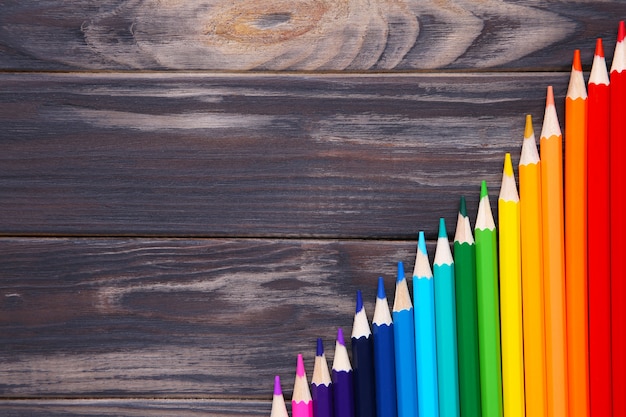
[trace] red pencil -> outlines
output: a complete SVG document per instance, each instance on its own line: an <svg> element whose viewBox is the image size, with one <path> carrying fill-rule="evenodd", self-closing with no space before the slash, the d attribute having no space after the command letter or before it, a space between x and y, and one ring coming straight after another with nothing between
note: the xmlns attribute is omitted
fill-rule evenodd
<svg viewBox="0 0 626 417"><path fill-rule="evenodd" d="M611 389L611 331L610 276L609 163L609 78L601 39L597 39L594 58L588 84L587 163L588 239L588 286L589 308L589 383L591 416L612 416Z"/></svg>
<svg viewBox="0 0 626 417"><path fill-rule="evenodd" d="M624 201L626 193L626 176L621 168L626 150L626 30L623 20L619 25L618 36L610 74L610 177L611 243L611 292L612 300L611 304L612 316L611 320L612 332L612 376L613 416L626 416L626 281L623 263L626 252L626 242L623 238L626 234L626 217L624 209Z"/></svg>

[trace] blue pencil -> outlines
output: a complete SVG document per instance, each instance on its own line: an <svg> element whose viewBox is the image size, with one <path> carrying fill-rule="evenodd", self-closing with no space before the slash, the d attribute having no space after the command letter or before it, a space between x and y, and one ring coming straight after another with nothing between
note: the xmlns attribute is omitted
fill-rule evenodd
<svg viewBox="0 0 626 417"><path fill-rule="evenodd" d="M311 392L313 404L313 417L333 417L334 413L333 409L332 394L332 382L327 362L324 351L322 339L318 338L313 374L311 382Z"/></svg>
<svg viewBox="0 0 626 417"><path fill-rule="evenodd" d="M374 356L376 387L376 404L378 417L397 417L396 386L396 377L394 351L394 327L384 287L384 280L379 276L378 283L377 296L372 325L374 345Z"/></svg>
<svg viewBox="0 0 626 417"><path fill-rule="evenodd" d="M354 382L355 414L360 417L376 417L376 405L374 363L373 340L369 324L363 304L362 293L358 289L356 300L356 309L353 324L353 329L351 337L352 359Z"/></svg>
<svg viewBox="0 0 626 417"><path fill-rule="evenodd" d="M435 254L434 265L435 306L437 345L437 361L439 392L439 417L456 417L460 416L459 399L456 320L455 273L454 263L446 230L445 220L440 218L439 233Z"/></svg>
<svg viewBox="0 0 626 417"><path fill-rule="evenodd" d="M423 231L420 230L413 279L415 307L415 327L418 399L420 416L437 417L438 412L437 352L436 347L435 314L434 299L434 289L433 276L427 253Z"/></svg>
<svg viewBox="0 0 626 417"><path fill-rule="evenodd" d="M398 417L418 417L416 364L414 313L407 282L404 275L403 263L399 261L395 295L392 312L394 327L394 341L396 376L397 406Z"/></svg>
<svg viewBox="0 0 626 417"><path fill-rule="evenodd" d="M334 414L337 417L354 417L354 402L353 379L353 373L345 343L343 332L339 327L337 336L335 352L332 368L332 380L333 392Z"/></svg>

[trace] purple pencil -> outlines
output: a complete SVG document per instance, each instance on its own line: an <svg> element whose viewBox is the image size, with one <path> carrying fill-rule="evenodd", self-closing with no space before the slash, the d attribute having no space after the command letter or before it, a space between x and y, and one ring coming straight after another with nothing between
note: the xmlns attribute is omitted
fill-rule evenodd
<svg viewBox="0 0 626 417"><path fill-rule="evenodd" d="M333 396L335 416L340 417L354 417L354 402L353 379L353 373L348 354L345 344L343 332L340 327L338 331L334 358L332 368Z"/></svg>
<svg viewBox="0 0 626 417"><path fill-rule="evenodd" d="M274 391L271 412L270 417L289 417L288 413L284 399L280 382L280 377L275 375Z"/></svg>
<svg viewBox="0 0 626 417"><path fill-rule="evenodd" d="M333 417L332 382L327 362L324 351L322 339L318 337L317 342L317 347L314 367L311 385L311 391L313 403L313 417Z"/></svg>

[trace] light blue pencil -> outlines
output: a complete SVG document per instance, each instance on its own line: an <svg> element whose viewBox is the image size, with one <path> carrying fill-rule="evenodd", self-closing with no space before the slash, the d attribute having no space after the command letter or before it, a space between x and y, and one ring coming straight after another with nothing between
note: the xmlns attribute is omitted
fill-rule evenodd
<svg viewBox="0 0 626 417"><path fill-rule="evenodd" d="M435 299L436 328L437 340L437 356L439 391L439 417L456 417L460 416L459 399L458 370L457 347L456 318L455 275L455 267L446 230L445 220L441 217L439 227L439 232L433 267L434 273Z"/></svg>
<svg viewBox="0 0 626 417"><path fill-rule="evenodd" d="M438 417L439 413L437 370L437 358L433 276L428 257L423 230L420 230L413 279L413 289L415 305L414 309L415 321L417 380L419 412L420 416Z"/></svg>
<svg viewBox="0 0 626 417"><path fill-rule="evenodd" d="M394 327L394 341L396 376L397 405L398 417L418 417L417 389L414 315L413 308L407 282L404 273L403 263L399 261L395 295L392 312Z"/></svg>

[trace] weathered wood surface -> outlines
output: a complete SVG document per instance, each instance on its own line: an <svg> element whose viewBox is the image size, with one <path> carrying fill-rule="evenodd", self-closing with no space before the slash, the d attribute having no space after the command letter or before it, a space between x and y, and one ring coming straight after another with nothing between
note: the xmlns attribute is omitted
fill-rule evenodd
<svg viewBox="0 0 626 417"><path fill-rule="evenodd" d="M516 164L522 143L525 113L534 114L536 131L540 133L547 85L554 85L557 98L565 95L568 73L517 74L501 73L486 75L375 75L367 76L293 75L274 76L216 75L102 74L71 75L1 74L0 109L2 151L0 158L0 235L268 237L301 237L387 239L412 239L421 228L434 240L439 217L445 217L450 224L456 221L459 197L466 194L472 214L476 209L481 179L487 179L495 203L499 190L504 153L510 151Z"/></svg>
<svg viewBox="0 0 626 417"><path fill-rule="evenodd" d="M426 69L569 69L573 49L582 49L586 62L590 66L595 37L605 37L608 51L612 50L618 20L626 15L626 3L597 1L555 2L490 0L486 1L332 0L251 0L234 2L230 0L81 0L77 1L45 0L34 2L11 0L0 2L0 69L21 70L183 69L188 70L403 70Z"/></svg>
<svg viewBox="0 0 626 417"><path fill-rule="evenodd" d="M0 398L99 398L116 397L235 399L270 399L274 375L281 375L286 398L290 398L294 380L296 353L302 353L311 376L317 336L325 340L328 359L332 360L337 326L351 334L356 289L363 290L366 312L373 314L378 276L385 277L389 301L393 300L397 261L403 261L408 275L413 271L416 241L223 239L172 239L0 238ZM434 246L428 246L432 260Z"/></svg>

